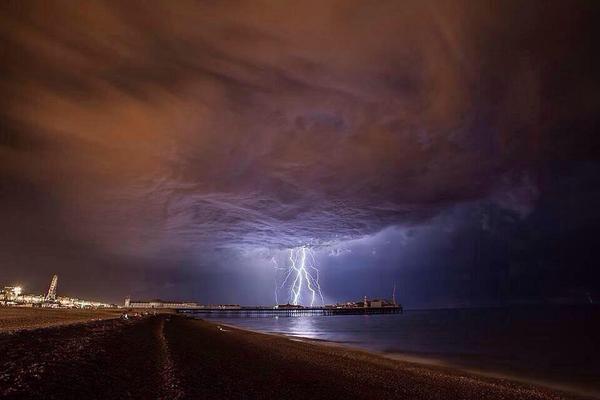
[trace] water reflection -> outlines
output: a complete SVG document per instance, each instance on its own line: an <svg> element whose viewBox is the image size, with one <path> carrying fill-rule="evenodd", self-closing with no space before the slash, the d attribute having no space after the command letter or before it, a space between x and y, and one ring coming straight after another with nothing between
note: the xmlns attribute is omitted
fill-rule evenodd
<svg viewBox="0 0 600 400"><path fill-rule="evenodd" d="M287 325L287 329L289 333L294 336L298 336L315 339L319 337L319 331L317 328L315 317L309 316L299 317L292 317Z"/></svg>

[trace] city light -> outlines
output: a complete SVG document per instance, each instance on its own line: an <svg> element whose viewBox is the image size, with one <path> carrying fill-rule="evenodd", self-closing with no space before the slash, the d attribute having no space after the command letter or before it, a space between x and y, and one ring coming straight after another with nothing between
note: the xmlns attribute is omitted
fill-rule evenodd
<svg viewBox="0 0 600 400"><path fill-rule="evenodd" d="M53 275L47 295L38 294L24 293L23 287L19 285L15 286L7 286L0 290L0 304L7 306L32 307L59 308L91 308L112 307L113 305L101 302L85 300L77 298L61 296L57 296L56 292L58 281L57 275Z"/></svg>

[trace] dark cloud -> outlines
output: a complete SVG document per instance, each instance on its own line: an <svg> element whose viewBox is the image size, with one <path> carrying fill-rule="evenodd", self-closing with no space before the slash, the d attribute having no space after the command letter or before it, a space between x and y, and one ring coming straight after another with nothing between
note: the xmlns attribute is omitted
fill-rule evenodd
<svg viewBox="0 0 600 400"><path fill-rule="evenodd" d="M278 249L306 243L321 244L361 237L394 225L418 225L456 204L488 198L525 218L535 208L546 163L556 160L595 159L599 147L592 140L598 117L596 61L591 52L596 10L591 3L531 2L376 2L327 1L293 3L281 2L64 2L5 2L2 6L2 42L0 140L0 211L16 243L63 241L54 247L59 255L77 246L87 253L121 258L124 265L133 257L154 266L173 263L172 258L200 257L207 266L216 259L205 251L217 248L251 249L259 247Z"/></svg>

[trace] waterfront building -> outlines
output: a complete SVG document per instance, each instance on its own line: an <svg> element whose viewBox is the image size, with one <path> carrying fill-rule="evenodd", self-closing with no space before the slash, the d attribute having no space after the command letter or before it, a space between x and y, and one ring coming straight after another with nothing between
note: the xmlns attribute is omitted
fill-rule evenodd
<svg viewBox="0 0 600 400"><path fill-rule="evenodd" d="M126 298L124 304L125 307L130 308L153 308L164 309L187 308L198 308L202 306L194 302L172 301L166 301L158 299L146 301L147 300L131 300L130 298Z"/></svg>

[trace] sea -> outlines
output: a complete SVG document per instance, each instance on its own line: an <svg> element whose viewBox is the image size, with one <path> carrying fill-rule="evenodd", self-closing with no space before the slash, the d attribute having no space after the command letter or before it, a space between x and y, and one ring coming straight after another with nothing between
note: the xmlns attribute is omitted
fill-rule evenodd
<svg viewBox="0 0 600 400"><path fill-rule="evenodd" d="M505 307L422 310L408 310L401 314L379 315L360 315L268 317L198 317L242 328L267 333L273 333L349 346L383 354L385 356L413 362L445 366L486 375L503 377L540 384L546 386L600 397L600 305L567 305L537 306L528 305Z"/></svg>

